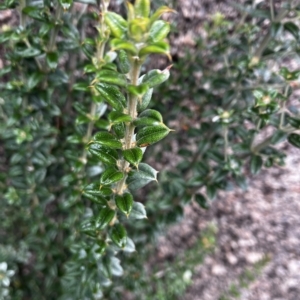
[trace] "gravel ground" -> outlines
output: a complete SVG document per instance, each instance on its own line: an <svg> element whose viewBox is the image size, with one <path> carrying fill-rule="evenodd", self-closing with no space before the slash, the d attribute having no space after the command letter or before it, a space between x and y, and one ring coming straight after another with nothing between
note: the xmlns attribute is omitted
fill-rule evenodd
<svg viewBox="0 0 300 300"><path fill-rule="evenodd" d="M261 271L246 288L239 288L240 294L239 300L300 300L300 175L298 168L300 164L300 150L290 147L286 161L286 166L264 170L257 176L252 179L247 191L237 190L220 193L217 200L212 203L210 210L206 211L200 210L195 204L186 208L185 217L181 223L171 228L166 236L160 239L157 256L159 260L168 259L175 256L185 248L191 247L198 237L200 232L209 224L213 222L218 226L217 246L213 255L207 256L203 264L196 266L193 278L193 283L181 300L217 300L226 294L226 299L234 299L228 292L232 284L240 285L240 276L245 273L245 269L252 269L267 257L269 261L264 265ZM185 244L184 248L178 246Z"/></svg>

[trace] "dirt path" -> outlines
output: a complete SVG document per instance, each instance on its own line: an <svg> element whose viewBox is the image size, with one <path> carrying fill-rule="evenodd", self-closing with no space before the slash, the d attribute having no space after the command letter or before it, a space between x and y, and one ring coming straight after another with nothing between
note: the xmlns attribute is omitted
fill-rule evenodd
<svg viewBox="0 0 300 300"><path fill-rule="evenodd" d="M183 250L177 246L184 244L186 248L190 247L199 235L199 231L206 227L209 223L214 222L218 228L217 248L214 254L207 257L203 263L196 267L193 277L193 283L188 289L185 295L181 300L219 300L238 299L233 297L235 289L240 294L239 299L246 300L300 300L300 294L300 157L300 149L290 148L285 167L274 168L262 171L260 175L253 178L247 191L236 190L222 193L214 203L209 211L202 211L194 205L186 209L186 216L182 223L171 228L167 236L161 240L158 252L159 259L172 257ZM266 261L260 272L254 275L245 270L256 270L262 261ZM247 275L253 278L243 287L241 276ZM180 230L181 234L177 239L189 242L183 243L174 239L174 233Z"/></svg>

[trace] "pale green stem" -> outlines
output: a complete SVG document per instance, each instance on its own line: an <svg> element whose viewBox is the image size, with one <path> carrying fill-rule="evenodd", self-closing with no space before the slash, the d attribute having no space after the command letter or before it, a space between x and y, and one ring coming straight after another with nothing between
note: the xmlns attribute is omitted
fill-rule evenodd
<svg viewBox="0 0 300 300"><path fill-rule="evenodd" d="M284 125L285 117L286 101L288 100L283 100L281 104L281 109L280 122L279 129L283 129ZM284 95L286 97L288 96L289 86L288 84L285 88Z"/></svg>
<svg viewBox="0 0 300 300"><path fill-rule="evenodd" d="M264 37L261 42L259 46L256 50L253 56L255 59L255 60L259 61L264 50L265 50L269 43L272 37L271 32L271 28L266 35ZM282 9L281 9L276 17L275 16L273 22L275 23L279 23L288 13L290 11L284 8ZM291 2L290 0L289 2Z"/></svg>
<svg viewBox="0 0 300 300"><path fill-rule="evenodd" d="M89 116L90 114L91 121L89 122L86 134L84 138L85 143L89 142L90 138L91 138L94 127L96 110L97 107L95 102L92 102L90 111ZM101 39L97 46L97 51L96 55L97 61L98 63L102 61L104 57L104 52L107 40L105 39ZM103 18L101 18L100 25L100 30L102 35L104 35L106 31L106 25L104 22ZM87 152L85 149L82 158L82 162L86 163ZM102 7L102 11L104 14L107 10L108 5L105 5L105 3L100 7Z"/></svg>
<svg viewBox="0 0 300 300"><path fill-rule="evenodd" d="M48 47L48 51L55 51L56 49L56 39L58 34L59 28L58 29L58 24L60 21L61 17L63 13L63 9L61 5L59 3L55 14L55 25L51 32L49 45Z"/></svg>
<svg viewBox="0 0 300 300"><path fill-rule="evenodd" d="M271 20L273 23L275 15L274 12L274 5L273 0L270 0L270 8Z"/></svg>
<svg viewBox="0 0 300 300"><path fill-rule="evenodd" d="M228 144L228 126L224 126L223 128L224 140L224 158L225 162L228 162L228 153L227 155L228 146L229 142Z"/></svg>
<svg viewBox="0 0 300 300"><path fill-rule="evenodd" d="M18 10L19 10L20 24L24 29L26 26L26 15L24 15L22 11L26 6L26 0L20 0Z"/></svg>
<svg viewBox="0 0 300 300"><path fill-rule="evenodd" d="M126 188L126 186L127 172L130 164L126 161L123 158L120 163L120 169L124 174L124 175L123 179L118 182L116 189L116 193L119 194L123 194L123 193ZM137 86L140 73L140 69L141 67L139 62L138 59L134 59L132 63L130 77L131 84ZM125 149L129 149L133 147L133 138L135 127L132 123L126 125L125 139ZM129 95L128 104L128 112L130 116L131 116L133 120L137 117L137 97L131 94Z"/></svg>

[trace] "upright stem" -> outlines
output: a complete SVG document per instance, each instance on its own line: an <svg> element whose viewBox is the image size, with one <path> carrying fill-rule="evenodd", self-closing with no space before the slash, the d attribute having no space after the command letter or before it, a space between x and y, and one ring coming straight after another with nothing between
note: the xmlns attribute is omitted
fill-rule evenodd
<svg viewBox="0 0 300 300"><path fill-rule="evenodd" d="M102 61L104 57L104 53L107 40L104 36L104 35L106 31L106 25L102 16L101 15L100 24L100 31L101 39L98 41L97 46L97 51L96 55L97 63L98 64ZM97 107L95 102L92 102L90 110L90 113L91 121L89 122L86 134L83 141L87 142L89 141L92 135L93 130L95 121L94 118L95 118L96 110ZM102 14L103 13L107 12L108 4L109 6L109 1L107 0L103 2L101 6L102 10ZM86 163L87 152L85 149L82 158L82 162Z"/></svg>
<svg viewBox="0 0 300 300"><path fill-rule="evenodd" d="M26 25L26 17L23 13L22 11L26 6L26 0L20 0L18 10L19 10L20 24L24 29Z"/></svg>
<svg viewBox="0 0 300 300"><path fill-rule="evenodd" d="M124 175L123 179L118 182L116 189L116 193L119 194L123 194L123 193L126 188L127 171L130 164L126 161L123 158L120 163L120 169L124 174ZM130 78L131 84L137 86L140 73L141 66L138 58L134 58L132 62L131 67ZM125 143L125 149L129 149L133 147L133 138L135 127L133 123L132 122L126 125L125 139L124 137ZM133 120L137 117L137 102L138 100L136 95L130 94L128 100L127 106L129 115L131 116Z"/></svg>
<svg viewBox="0 0 300 300"><path fill-rule="evenodd" d="M56 40L58 33L59 30L58 25L57 23L59 22L63 13L63 9L61 5L59 3L58 5L55 16L55 25L51 32L50 40L48 48L49 52L57 50L56 49Z"/></svg>
<svg viewBox="0 0 300 300"><path fill-rule="evenodd" d="M228 144L228 126L225 125L223 129L224 131L224 159L226 163L228 160L228 153L227 155L228 146L229 142Z"/></svg>

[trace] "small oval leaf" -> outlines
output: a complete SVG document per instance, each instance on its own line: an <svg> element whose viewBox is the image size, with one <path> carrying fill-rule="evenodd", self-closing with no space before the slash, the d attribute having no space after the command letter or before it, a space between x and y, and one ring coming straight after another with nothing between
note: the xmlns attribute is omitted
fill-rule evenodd
<svg viewBox="0 0 300 300"><path fill-rule="evenodd" d="M133 148L129 149L123 150L123 156L125 160L132 164L136 167L138 166L142 159L143 155L143 151L139 148Z"/></svg>
<svg viewBox="0 0 300 300"><path fill-rule="evenodd" d="M129 172L127 180L128 189L133 190L131 191L137 190L143 187L149 183L153 181L157 181L157 175L158 171L157 171L153 168L147 164L143 163L139 163L139 170L136 170Z"/></svg>
<svg viewBox="0 0 300 300"><path fill-rule="evenodd" d="M97 73L97 77L96 77L100 82L105 83L116 85L124 87L127 86L127 81L126 76L115 71L103 69Z"/></svg>
<svg viewBox="0 0 300 300"><path fill-rule="evenodd" d="M127 30L127 25L128 27L127 21L120 16L119 14L112 12L106 12L104 16L105 21L108 27L110 28L112 35L118 38L124 36Z"/></svg>
<svg viewBox="0 0 300 300"><path fill-rule="evenodd" d="M122 148L122 144L113 134L106 132L102 131L104 132L99 132L95 134L94 139L95 140L90 143L97 143L101 145L106 146L111 148L120 149Z"/></svg>
<svg viewBox="0 0 300 300"><path fill-rule="evenodd" d="M100 184L103 185L109 185L116 182L121 181L119 180L123 179L124 175L123 173L112 167L106 169L103 173L100 178Z"/></svg>
<svg viewBox="0 0 300 300"><path fill-rule="evenodd" d="M129 73L131 67L130 62L127 55L126 51L122 50L122 47L118 54L118 62L119 68L121 73L125 74Z"/></svg>
<svg viewBox="0 0 300 300"><path fill-rule="evenodd" d="M125 137L125 133L126 129L124 123L117 123L113 125L112 128L114 132L119 139L123 139Z"/></svg>
<svg viewBox="0 0 300 300"><path fill-rule="evenodd" d="M133 55L136 55L138 51L134 44L130 42L115 38L116 39L112 39L110 43L111 48L116 51L117 50L123 51L124 54L125 52L127 57L127 53L129 53ZM125 64L126 69L124 69L124 71L121 70L123 74L125 74L129 72L129 69L126 73L126 71L128 68L128 62L129 64L128 58L124 57L122 57L122 61L125 58L126 66ZM119 61L121 58L119 53L119 55ZM130 69L130 66L129 67Z"/></svg>
<svg viewBox="0 0 300 300"><path fill-rule="evenodd" d="M172 60L172 58L170 54L169 44L163 41L160 41L144 47L139 51L139 56L142 57L152 54L162 54L167 56L170 61Z"/></svg>
<svg viewBox="0 0 300 300"><path fill-rule="evenodd" d="M160 20L156 21L152 24L152 25L149 32L149 39L150 41L155 43L161 41L167 36L170 31L170 26L167 22Z"/></svg>
<svg viewBox="0 0 300 300"><path fill-rule="evenodd" d="M195 200L198 204L198 205L204 209L208 209L209 207L207 200L205 196L201 194L196 194L195 196Z"/></svg>
<svg viewBox="0 0 300 300"><path fill-rule="evenodd" d="M147 218L147 216L145 208L143 204L138 202L134 202L133 205L131 213L129 219L143 219Z"/></svg>
<svg viewBox="0 0 300 300"><path fill-rule="evenodd" d="M126 216L130 216L129 215L132 209L133 202L133 198L131 194L130 193L126 193L122 195L116 195L115 200L117 206Z"/></svg>
<svg viewBox="0 0 300 300"><path fill-rule="evenodd" d="M149 71L143 78L143 83L146 83L150 88L158 85L164 82L169 78L170 74L169 68L166 68L166 69L162 71L157 69Z"/></svg>
<svg viewBox="0 0 300 300"><path fill-rule="evenodd" d="M288 138L289 143L298 148L300 148L300 135L295 133L293 133L289 135Z"/></svg>
<svg viewBox="0 0 300 300"><path fill-rule="evenodd" d="M150 11L150 0L136 0L134 6L135 16L138 17L142 17L146 18L149 17Z"/></svg>
<svg viewBox="0 0 300 300"><path fill-rule="evenodd" d="M96 143L91 143L90 145L89 143L88 151L92 154L99 158L103 163L108 164L116 165L116 163L119 157L118 156L118 152L114 149L109 148L104 146L102 146Z"/></svg>
<svg viewBox="0 0 300 300"><path fill-rule="evenodd" d="M123 111L123 110L126 106L126 99L117 86L112 85L104 83L96 83L95 87L97 91L108 103L110 105L115 109L119 111Z"/></svg>
<svg viewBox="0 0 300 300"><path fill-rule="evenodd" d="M151 100L153 92L153 88L150 88L142 97L141 101L138 101L138 111L140 112L146 109L148 106Z"/></svg>
<svg viewBox="0 0 300 300"><path fill-rule="evenodd" d="M114 124L124 122L130 122L132 121L132 117L130 115L126 114L116 111L112 111L108 116L108 118L111 124Z"/></svg>
<svg viewBox="0 0 300 300"><path fill-rule="evenodd" d="M115 224L113 228L111 233L110 236L112 240L117 246L121 248L125 248L125 247L127 243L127 234L125 229L123 225L119 224Z"/></svg>
<svg viewBox="0 0 300 300"><path fill-rule="evenodd" d="M163 121L162 116L158 111L150 109L146 109L148 110L143 111L139 116L134 122L135 125L138 126L154 126L163 124Z"/></svg>
<svg viewBox="0 0 300 300"><path fill-rule="evenodd" d="M263 160L261 156L257 155L253 155L251 159L250 166L251 173L255 175L255 174L259 173L259 172L261 169L263 164Z"/></svg>
<svg viewBox="0 0 300 300"><path fill-rule="evenodd" d="M141 128L138 132L136 136L136 142L137 146L142 147L144 147L155 143L167 136L170 131L170 129L163 125L159 125L155 126L148 126Z"/></svg>
<svg viewBox="0 0 300 300"><path fill-rule="evenodd" d="M106 207L101 209L99 214L96 219L96 229L101 230L105 228L113 219L115 215L115 211L109 208L110 207Z"/></svg>

